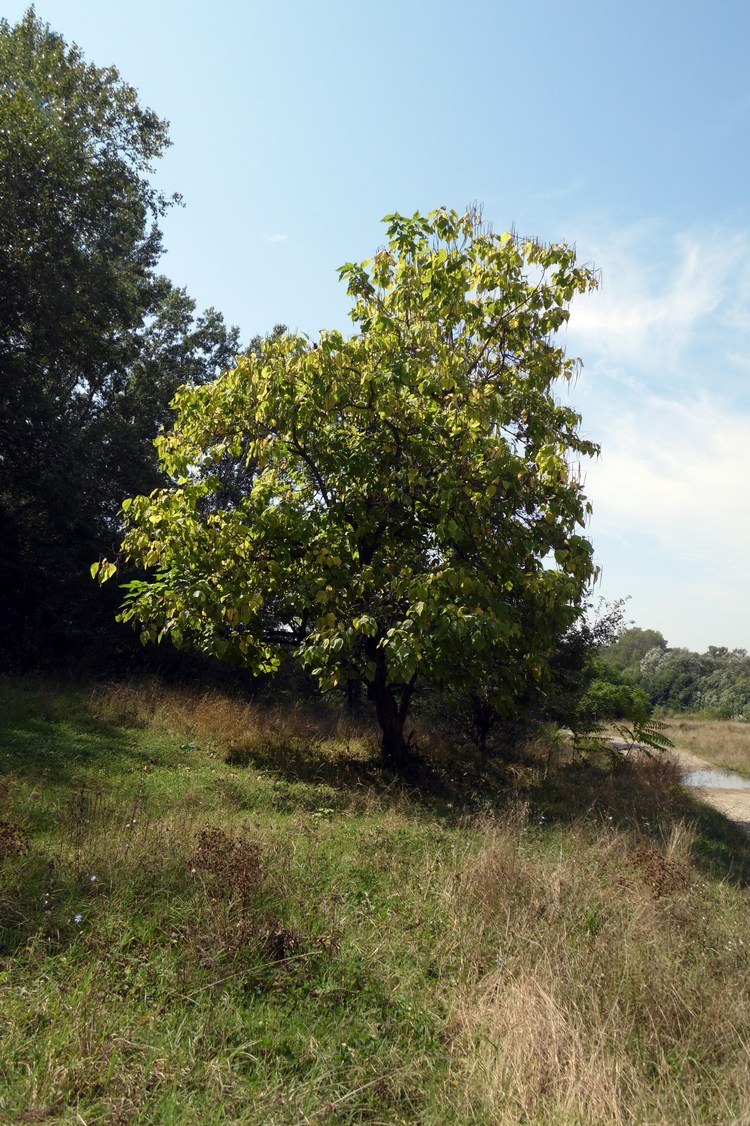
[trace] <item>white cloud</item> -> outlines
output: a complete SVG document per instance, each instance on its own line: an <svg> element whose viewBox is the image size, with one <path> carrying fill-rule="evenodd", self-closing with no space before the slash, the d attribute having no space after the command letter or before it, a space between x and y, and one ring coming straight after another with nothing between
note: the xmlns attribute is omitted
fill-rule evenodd
<svg viewBox="0 0 750 1126"><path fill-rule="evenodd" d="M586 467L586 491L595 508L589 532L606 579L606 594L610 599L633 593L632 609L642 625L663 629L672 642L698 648L708 643L750 646L750 601L747 597L747 574L750 557L750 407L750 230L705 229L669 234L651 223L600 238L577 238L581 260L594 260L603 272L602 290L574 304L565 344L570 353L583 356L585 371L570 396L582 415L585 435L601 443L602 458Z"/></svg>
<svg viewBox="0 0 750 1126"><path fill-rule="evenodd" d="M703 398L686 403L650 396L638 404L638 410L621 414L604 439L602 457L587 472L587 492L594 505L593 535L598 527L609 532L624 528L671 551L676 565L721 561L744 578L750 558L750 413L739 413Z"/></svg>
<svg viewBox="0 0 750 1126"><path fill-rule="evenodd" d="M261 236L263 241L269 244L277 244L285 242L288 240L288 235L281 233L265 233Z"/></svg>
<svg viewBox="0 0 750 1126"><path fill-rule="evenodd" d="M612 529L617 520L626 520L661 544L671 543L682 558L694 558L709 549L699 546L698 527L704 541L711 538L748 558L750 546L750 507L745 499L750 482L750 396L746 390L750 348L750 231L689 231L666 237L653 225L642 225L596 240L605 285L573 307L566 344L584 359L584 376L572 395L583 415L585 433L601 443L602 459L588 470L589 489L598 511L598 522Z"/></svg>
<svg viewBox="0 0 750 1126"><path fill-rule="evenodd" d="M585 247L585 260L593 260L603 273L600 290L573 305L569 330L572 343L591 367L591 356L599 368L630 371L631 376L645 377L656 374L660 382L673 377L684 378L686 365L691 370L695 361L724 331L728 337L718 345L723 349L735 333L750 334L750 232L729 232L718 229L692 230L669 236L654 224L641 224L611 235L578 238L578 245ZM730 360L729 350L722 358Z"/></svg>

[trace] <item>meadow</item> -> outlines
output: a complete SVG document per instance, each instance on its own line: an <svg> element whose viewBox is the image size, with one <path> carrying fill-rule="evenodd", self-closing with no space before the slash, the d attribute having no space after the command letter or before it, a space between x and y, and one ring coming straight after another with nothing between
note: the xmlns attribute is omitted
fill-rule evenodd
<svg viewBox="0 0 750 1126"><path fill-rule="evenodd" d="M341 710L245 702L214 692L179 691L153 682L88 689L8 680L0 686L0 1118L10 1123L320 1123L675 1124L750 1123L750 966L750 840L683 789L673 766L659 758L633 761L602 754L580 759L553 733L501 760L484 763L427 728L418 735L424 775L406 784L377 765L375 732Z"/></svg>
<svg viewBox="0 0 750 1126"><path fill-rule="evenodd" d="M668 734L675 745L720 767L734 771L750 779L750 723L736 720L717 720L694 715L681 715L668 720Z"/></svg>

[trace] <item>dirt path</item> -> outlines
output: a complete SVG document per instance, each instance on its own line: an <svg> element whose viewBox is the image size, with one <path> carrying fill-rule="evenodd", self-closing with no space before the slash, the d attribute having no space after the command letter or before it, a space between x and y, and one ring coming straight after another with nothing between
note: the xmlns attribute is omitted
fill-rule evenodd
<svg viewBox="0 0 750 1126"><path fill-rule="evenodd" d="M750 836L750 789L743 790L701 787L694 790L704 801L738 824ZM683 771L691 771L704 770L715 771L719 768L689 752L674 748L667 753Z"/></svg>

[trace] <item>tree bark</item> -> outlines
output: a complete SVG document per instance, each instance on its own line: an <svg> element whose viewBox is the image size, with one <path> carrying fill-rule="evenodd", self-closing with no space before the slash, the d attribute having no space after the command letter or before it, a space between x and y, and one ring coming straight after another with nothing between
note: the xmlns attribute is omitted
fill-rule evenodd
<svg viewBox="0 0 750 1126"><path fill-rule="evenodd" d="M381 751L384 765L403 771L410 759L409 745L404 736L404 727L414 686L413 681L403 689L399 701L392 685L388 683L387 672L387 660L383 651L378 645L376 639L372 639L375 643L371 646L368 654L374 662L376 667L374 678L368 685L368 695L375 705L376 715L382 732L381 743Z"/></svg>

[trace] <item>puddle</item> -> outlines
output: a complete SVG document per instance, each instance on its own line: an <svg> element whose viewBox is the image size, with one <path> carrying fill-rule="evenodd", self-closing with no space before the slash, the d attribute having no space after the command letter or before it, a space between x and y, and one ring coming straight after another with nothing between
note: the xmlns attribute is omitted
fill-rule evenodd
<svg viewBox="0 0 750 1126"><path fill-rule="evenodd" d="M688 771L683 774L683 782L688 786L695 788L746 790L750 789L750 782L736 774L717 769Z"/></svg>

